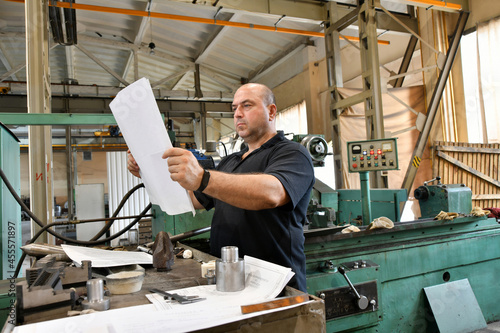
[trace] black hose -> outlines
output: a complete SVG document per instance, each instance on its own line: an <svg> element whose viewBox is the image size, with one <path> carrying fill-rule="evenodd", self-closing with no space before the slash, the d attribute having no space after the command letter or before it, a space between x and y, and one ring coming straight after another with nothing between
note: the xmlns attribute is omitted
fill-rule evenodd
<svg viewBox="0 0 500 333"><path fill-rule="evenodd" d="M65 240L66 242L81 245L97 245L109 241L118 237L127 231L132 227L138 222L139 222L143 215L145 215L150 208L151 208L152 204L150 203L132 222L123 229L115 234L107 238L101 240L91 241L79 241L68 238L61 235L49 229L47 229L55 225L75 224L67 221L61 222L54 222L46 225L41 228L34 237L27 242L28 245L36 241L37 238L45 231L46 231L52 234L56 237ZM24 252L20 259L17 266L15 271L14 278L17 278L19 272L23 262L26 256Z"/></svg>
<svg viewBox="0 0 500 333"><path fill-rule="evenodd" d="M26 253L23 251L23 252L20 259L19 259L18 263L16 267L16 269L12 278L17 278L22 266L22 264L24 261L26 257Z"/></svg>
<svg viewBox="0 0 500 333"><path fill-rule="evenodd" d="M112 218L116 217L119 213L130 196L138 189L144 187L143 183L137 185L127 192L119 204L112 216ZM101 230L93 237L89 240L93 241L98 239L109 230L114 222L114 220L112 220L105 224Z"/></svg>
<svg viewBox="0 0 500 333"><path fill-rule="evenodd" d="M227 156L228 155L226 145L221 141L219 141L219 145L220 143L223 147L225 152L225 156Z"/></svg>
<svg viewBox="0 0 500 333"><path fill-rule="evenodd" d="M87 246L90 245L96 245L101 244L114 239L118 237L127 231L133 226L145 215L152 205L151 203L140 213L138 217L133 220L132 222L119 232L109 237L99 240L80 241L69 238L57 233L49 228L57 223L62 223L60 222L55 222L45 226L43 224L30 210L22 200L17 194L15 190L10 183L1 167L0 170L0 176L9 190L10 192L21 207L29 216L36 223L45 231L45 230L54 236L62 240L72 244L83 245ZM40 230L36 235L38 239L41 234ZM34 236L30 242L37 240ZM18 263L18 266L22 265L21 259ZM20 257L24 260L25 256ZM20 270L16 269L17 274Z"/></svg>

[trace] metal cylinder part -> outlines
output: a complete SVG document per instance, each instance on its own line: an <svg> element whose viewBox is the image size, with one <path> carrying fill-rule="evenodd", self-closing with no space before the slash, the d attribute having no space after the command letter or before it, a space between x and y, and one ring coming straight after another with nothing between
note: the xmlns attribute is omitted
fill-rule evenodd
<svg viewBox="0 0 500 333"><path fill-rule="evenodd" d="M234 262L238 261L239 257L239 252L238 247L234 246L226 246L221 249L221 260L224 262Z"/></svg>
<svg viewBox="0 0 500 333"><path fill-rule="evenodd" d="M104 284L102 279L92 279L87 281L86 285L87 289L87 300L82 301L82 307L85 309L91 309L99 311L104 311L109 309L110 305L110 301L109 297L104 296Z"/></svg>
<svg viewBox="0 0 500 333"><path fill-rule="evenodd" d="M208 269L207 274L205 276L207 280L207 283L208 285L212 285L216 283L216 280L215 269Z"/></svg>
<svg viewBox="0 0 500 333"><path fill-rule="evenodd" d="M224 292L231 292L240 291L245 288L245 267L243 259L238 258L238 248L234 246L229 246L221 248L221 259L216 261L216 290Z"/></svg>
<svg viewBox="0 0 500 333"><path fill-rule="evenodd" d="M206 141L206 151L209 152L216 152L217 150L217 146L218 142L214 141Z"/></svg>
<svg viewBox="0 0 500 333"><path fill-rule="evenodd" d="M90 302L95 302L102 301L104 298L104 287L103 280L101 279L92 279L88 281L87 282L87 296Z"/></svg>

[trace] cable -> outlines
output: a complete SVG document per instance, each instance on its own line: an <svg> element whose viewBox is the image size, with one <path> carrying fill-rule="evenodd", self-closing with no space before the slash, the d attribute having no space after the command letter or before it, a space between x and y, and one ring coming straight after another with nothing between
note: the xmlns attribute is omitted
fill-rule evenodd
<svg viewBox="0 0 500 333"><path fill-rule="evenodd" d="M109 237L99 240L80 241L69 238L57 233L49 228L57 223L62 223L60 222L55 222L45 226L43 224L30 210L22 200L17 194L15 190L10 183L1 167L0 170L0 176L14 198L21 207L30 217L36 223L44 230L41 232L39 231L36 236L39 237L43 231L46 231L58 238L69 243L81 245L96 245L104 243L118 237L127 231L133 226L145 215L152 205L151 203L128 225L123 229L115 234ZM21 260L18 262L18 266L23 264ZM32 241L37 240L33 236ZM25 256L20 257L24 260ZM20 271L16 269L16 272Z"/></svg>
<svg viewBox="0 0 500 333"><path fill-rule="evenodd" d="M127 192L121 201L113 214L111 218L113 218L117 216L128 199L137 189L144 187L143 183L137 185ZM98 239L105 233L109 230L114 222L114 220L113 220L108 223L107 222L100 231L93 237L89 240L93 241Z"/></svg>
<svg viewBox="0 0 500 333"><path fill-rule="evenodd" d="M219 141L218 144L222 144L223 147L225 152L225 156L229 155L228 154L227 152L226 145L221 141Z"/></svg>
<svg viewBox="0 0 500 333"><path fill-rule="evenodd" d="M28 241L27 244L30 244L36 241L37 238L45 231L49 232L56 237L66 241L66 242L75 244L84 245L97 245L109 241L118 237L127 231L135 225L147 212L151 208L152 204L150 203L133 221L122 230L107 238L101 240L91 241L79 241L68 238L56 233L49 228L55 225L76 224L71 222L54 222L46 225L42 227L33 238ZM26 256L24 252L20 259L17 266L15 271L14 278L17 277L23 262ZM28 210L27 214L34 214ZM0 167L0 174L3 173Z"/></svg>

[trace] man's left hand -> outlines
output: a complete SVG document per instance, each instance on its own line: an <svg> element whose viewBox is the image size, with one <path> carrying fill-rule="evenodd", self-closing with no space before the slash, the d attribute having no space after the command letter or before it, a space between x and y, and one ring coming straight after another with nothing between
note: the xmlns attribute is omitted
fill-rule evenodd
<svg viewBox="0 0 500 333"><path fill-rule="evenodd" d="M167 162L169 167L170 176L172 180L178 182L181 186L187 190L194 191L198 189L201 183L204 171L203 169L199 164L197 159L190 151L180 148L171 148L166 150L162 156L163 160L168 158Z"/></svg>

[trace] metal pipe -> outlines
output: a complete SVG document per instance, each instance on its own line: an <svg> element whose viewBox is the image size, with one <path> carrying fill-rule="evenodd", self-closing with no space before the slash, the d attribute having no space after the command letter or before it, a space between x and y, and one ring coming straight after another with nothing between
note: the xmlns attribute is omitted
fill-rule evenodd
<svg viewBox="0 0 500 333"><path fill-rule="evenodd" d="M94 219L78 220L73 220L69 222L72 224L85 223L90 222L94 222L112 220L117 220L135 218L139 217L143 218L148 217L152 217L155 215L151 214L148 214L144 215L138 215L126 216L118 217L98 218Z"/></svg>
<svg viewBox="0 0 500 333"><path fill-rule="evenodd" d="M410 164L408 168L401 188L407 189L409 195L412 186L429 136L439 106L446 82L450 73L458 48L469 14L469 12L461 12L456 26L452 41L448 49L446 59L442 70L438 78L427 112L427 117L425 123L417 141Z"/></svg>
<svg viewBox="0 0 500 333"><path fill-rule="evenodd" d="M173 243L188 238L193 237L200 234L208 232L212 229L209 225L208 227L205 227L189 231L170 237L171 242ZM146 243L145 246L149 248L155 243L153 242L149 242L151 243Z"/></svg>

